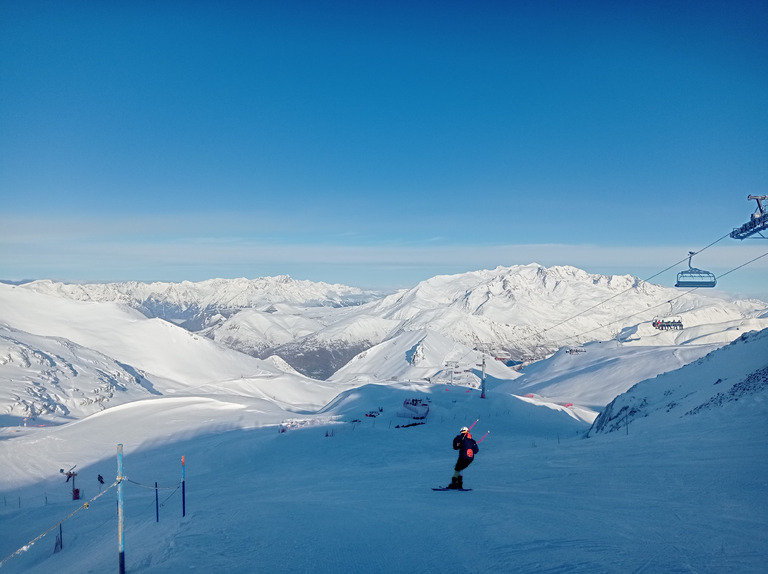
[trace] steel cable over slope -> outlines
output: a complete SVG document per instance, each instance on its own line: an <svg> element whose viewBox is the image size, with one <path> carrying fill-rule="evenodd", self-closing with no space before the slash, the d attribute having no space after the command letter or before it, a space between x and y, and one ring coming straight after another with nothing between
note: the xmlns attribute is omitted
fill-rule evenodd
<svg viewBox="0 0 768 574"><path fill-rule="evenodd" d="M556 343L568 341L607 327L615 323L626 321L625 320L665 305L677 299L698 289L700 287L695 287L674 297L662 303L625 317L580 333L553 342ZM578 313L564 319L554 325L540 331L533 332L533 336L541 338L543 334L605 304L606 303L632 290L633 286L628 288L605 299ZM687 261L690 258L686 257L642 280L647 282ZM767 255L766 253L751 260L718 276L718 279L727 275ZM730 236L730 234L725 234L699 250L692 254L696 255L715 245L724 239ZM468 355L471 353L467 353L462 359Z"/></svg>
<svg viewBox="0 0 768 574"><path fill-rule="evenodd" d="M84 503L64 518L39 535L4 559L0 563L0 568L12 558L27 550L45 536L67 520L71 518L81 510L90 508L90 504L117 485L121 481L117 480L105 490Z"/></svg>
<svg viewBox="0 0 768 574"><path fill-rule="evenodd" d="M161 504L157 499L150 504L146 505L147 508L158 505L164 507L165 503L182 487L182 481L179 481L170 486L162 486L148 485L126 478L124 479L128 482L144 489L157 491L162 490L172 490L168 496L163 499Z"/></svg>
<svg viewBox="0 0 768 574"><path fill-rule="evenodd" d="M137 486L148 489L153 490L163 490L178 489L181 485L181 481L179 481L170 486L145 485L145 484L126 478L125 479L126 481Z"/></svg>
<svg viewBox="0 0 768 574"><path fill-rule="evenodd" d="M667 304L701 288L695 287L677 295L674 297L664 302L635 313L626 316L595 328L562 339L562 341L566 341L589 334L597 330L605 328L616 323L621 323L633 317L646 313L650 310L667 305ZM768 252L767 252L723 273L716 278L719 279L760 259L764 257L768 256Z"/></svg>
<svg viewBox="0 0 768 574"><path fill-rule="evenodd" d="M543 330L537 335L540 335L584 314L633 289L630 287L604 300L597 303L591 307L563 320L556 324ZM674 268L689 259L686 257L681 260L645 279L643 281L648 282L652 279ZM698 251L694 253L694 255L698 254L713 246L725 238L729 237L728 233Z"/></svg>
<svg viewBox="0 0 768 574"><path fill-rule="evenodd" d="M90 504L105 494L114 487L122 480L143 488L154 490L173 490L163 502L163 504L181 488L182 481L180 481L170 486L162 486L146 485L130 479L126 477L122 477L122 479L116 481L104 490L89 500L84 503L64 518L53 525L45 531L17 550L7 557L0 561L0 568L12 558L27 550L37 542L80 511L89 508Z"/></svg>

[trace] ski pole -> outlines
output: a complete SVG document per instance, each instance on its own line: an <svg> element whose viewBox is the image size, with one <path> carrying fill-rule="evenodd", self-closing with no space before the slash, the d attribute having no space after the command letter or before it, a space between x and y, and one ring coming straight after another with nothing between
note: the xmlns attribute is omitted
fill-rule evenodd
<svg viewBox="0 0 768 574"><path fill-rule="evenodd" d="M469 428L468 426L468 431L472 429L479 420L479 417Z"/></svg>
<svg viewBox="0 0 768 574"><path fill-rule="evenodd" d="M477 442L478 444L483 441L483 440L490 432L491 431L487 431L484 436L480 438Z"/></svg>

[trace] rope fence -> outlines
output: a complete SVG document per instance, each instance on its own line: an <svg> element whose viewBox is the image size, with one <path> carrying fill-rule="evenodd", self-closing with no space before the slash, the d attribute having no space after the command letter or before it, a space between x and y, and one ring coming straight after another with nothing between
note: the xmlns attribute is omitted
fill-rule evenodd
<svg viewBox="0 0 768 574"><path fill-rule="evenodd" d="M16 556L28 550L37 542L43 538L52 531L74 516L83 509L88 509L92 503L114 487L118 485L119 481L116 481L106 489L84 503L64 518L56 523L7 557L0 561L0 568L2 568L5 563Z"/></svg>
<svg viewBox="0 0 768 574"><path fill-rule="evenodd" d="M133 480L126 477L123 477L125 481L140 487L153 490L170 490L172 489L177 490L181 485L181 481L179 481L170 486L147 485Z"/></svg>
<svg viewBox="0 0 768 574"><path fill-rule="evenodd" d="M122 511L121 506L123 502L122 488L126 482L138 487L155 491L155 499L152 504L156 507L156 519L159 523L159 508L162 506L182 488L182 516L186 516L184 457L182 457L182 480L167 486L160 486L155 482L153 486L131 479L121 473L122 457L122 450L119 449L119 468L117 480L71 512L12 553L0 561L0 569L13 558L25 552L50 533L58 528L61 533L61 526L68 520L72 518L82 510L90 508L95 501L114 488L118 486L118 519L121 538L121 572L123 572L124 557L122 553ZM171 491L166 498L160 503L158 494L160 490ZM12 499L12 504L18 499L18 508L22 508L21 495ZM57 542L55 552L61 550L60 541L57 536ZM45 493L45 504L48 504L48 493ZM4 497L4 502L7 507L7 498ZM54 500L58 502L59 497L56 496ZM110 518L104 523L114 519ZM122 445L117 446L122 449Z"/></svg>

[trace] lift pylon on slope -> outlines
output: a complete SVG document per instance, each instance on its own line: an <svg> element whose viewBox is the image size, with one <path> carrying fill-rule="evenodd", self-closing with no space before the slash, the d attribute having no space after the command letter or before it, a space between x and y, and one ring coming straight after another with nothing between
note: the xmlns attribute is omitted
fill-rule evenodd
<svg viewBox="0 0 768 574"><path fill-rule="evenodd" d="M742 240L756 234L765 239L768 239L763 233L768 230L768 208L763 206L762 202L768 200L768 195L757 196L753 195L749 195L747 199L750 200L754 199L757 203L757 210L751 216L750 220L740 227L733 230L730 235L731 238Z"/></svg>

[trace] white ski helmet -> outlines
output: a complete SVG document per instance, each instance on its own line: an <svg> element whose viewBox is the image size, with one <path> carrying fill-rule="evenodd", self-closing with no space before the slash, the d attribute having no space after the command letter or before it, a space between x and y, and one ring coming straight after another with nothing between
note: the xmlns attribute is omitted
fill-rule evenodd
<svg viewBox="0 0 768 574"><path fill-rule="evenodd" d="M460 429L460 433L465 433L469 431L468 427L464 426Z"/></svg>

